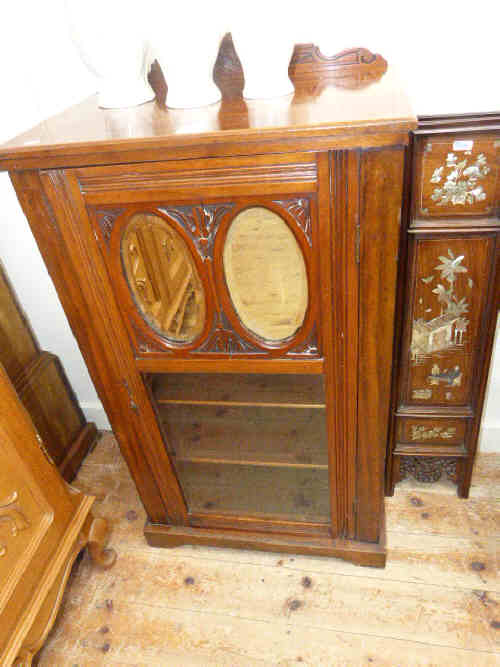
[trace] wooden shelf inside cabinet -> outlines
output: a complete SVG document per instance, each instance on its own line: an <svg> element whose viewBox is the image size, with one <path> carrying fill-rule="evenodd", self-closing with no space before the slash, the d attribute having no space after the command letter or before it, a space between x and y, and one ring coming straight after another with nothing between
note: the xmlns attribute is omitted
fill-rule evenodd
<svg viewBox="0 0 500 667"><path fill-rule="evenodd" d="M178 461L196 461L226 463L245 465L270 465L290 467L328 467L326 440L325 410L309 410L289 408L202 406L171 405L159 407L159 415L167 436L170 454Z"/></svg>
<svg viewBox="0 0 500 667"><path fill-rule="evenodd" d="M169 374L152 377L153 392L156 402L161 405L176 404L238 406L287 407L310 409L322 409L326 407L324 395L323 378L318 375L280 375L258 374L211 374L207 375L191 374Z"/></svg>
<svg viewBox="0 0 500 667"><path fill-rule="evenodd" d="M297 86L295 95L263 100L236 100L198 109L164 109L151 102L129 110L100 110L93 98L0 148L0 168L7 168L41 249L149 516L145 534L151 545L170 547L191 543L338 556L364 565L385 565L383 486L385 444L387 439L404 155L415 117L391 67L365 49L351 49L330 60L310 47L295 54L294 67L314 80L314 86ZM305 61L312 52L314 69L330 72L322 85Z"/></svg>

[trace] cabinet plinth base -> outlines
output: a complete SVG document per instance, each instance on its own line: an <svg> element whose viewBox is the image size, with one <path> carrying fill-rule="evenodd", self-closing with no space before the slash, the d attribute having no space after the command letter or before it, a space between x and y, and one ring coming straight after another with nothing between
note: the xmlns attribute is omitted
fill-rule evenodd
<svg viewBox="0 0 500 667"><path fill-rule="evenodd" d="M188 544L193 544L289 553L336 557L346 560L358 565L385 568L386 560L386 552L384 540L378 543L372 543L350 540L319 537L300 537L286 534L272 535L268 533L230 530L186 527L147 522L144 531L147 542L150 546L171 548Z"/></svg>

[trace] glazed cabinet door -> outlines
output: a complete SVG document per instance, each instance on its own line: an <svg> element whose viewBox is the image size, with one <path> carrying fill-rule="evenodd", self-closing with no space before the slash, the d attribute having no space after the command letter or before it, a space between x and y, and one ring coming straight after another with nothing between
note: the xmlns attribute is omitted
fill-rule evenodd
<svg viewBox="0 0 500 667"><path fill-rule="evenodd" d="M131 465L152 522L189 526L272 528L329 535L337 530L337 481L331 464L334 439L333 374L331 347L331 300L331 255L329 215L319 227L318 164L314 153L255 158L197 160L190 163L156 163L130 166L86 168L42 174L42 184L56 215L70 216L75 221L59 231L65 238L64 246L86 257L79 263L87 303L91 291L100 308L91 307L97 336L83 336L82 345L93 348L94 371L101 378L103 399ZM142 462L133 451L142 442Z"/></svg>
<svg viewBox="0 0 500 667"><path fill-rule="evenodd" d="M404 324L400 344L400 361L395 388L395 411L388 468L387 490L391 493L397 480L409 475L430 483L446 475L457 484L459 495L467 496L476 446L496 315L498 270L498 231L500 132L492 130L490 122L466 118L423 119L413 142L411 167L412 199L409 205L406 267L401 267L400 274L406 285L401 292ZM467 123L478 128L464 132L460 126Z"/></svg>

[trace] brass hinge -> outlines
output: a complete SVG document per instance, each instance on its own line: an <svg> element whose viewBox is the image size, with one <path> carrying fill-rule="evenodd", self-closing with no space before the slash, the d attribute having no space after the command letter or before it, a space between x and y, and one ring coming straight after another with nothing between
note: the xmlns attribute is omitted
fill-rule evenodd
<svg viewBox="0 0 500 667"><path fill-rule="evenodd" d="M41 437L37 432L36 434L36 438L40 449L49 463L55 467L55 463L53 459L47 449Z"/></svg>
<svg viewBox="0 0 500 667"><path fill-rule="evenodd" d="M355 238L355 260L357 264L360 264L360 225L358 224L356 225Z"/></svg>

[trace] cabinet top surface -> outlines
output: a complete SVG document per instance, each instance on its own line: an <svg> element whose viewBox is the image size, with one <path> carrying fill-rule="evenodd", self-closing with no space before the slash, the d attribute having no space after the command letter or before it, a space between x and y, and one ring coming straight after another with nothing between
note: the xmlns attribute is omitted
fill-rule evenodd
<svg viewBox="0 0 500 667"><path fill-rule="evenodd" d="M199 155L200 144L205 146L205 156L224 153L220 146L227 145L227 154L231 154L231 146L244 143L248 153L258 153L263 143L317 138L330 140L333 149L341 137L346 148L350 137L352 146L356 146L356 138L365 135L406 133L417 124L406 95L402 92L397 78L390 69L379 81L358 89L327 86L321 93L299 99L293 95L269 99L238 101L192 109L161 109L154 101L132 108L109 110L98 108L96 95L87 99L0 146L0 170L62 166L160 159L166 159L165 150L174 157L188 157Z"/></svg>

